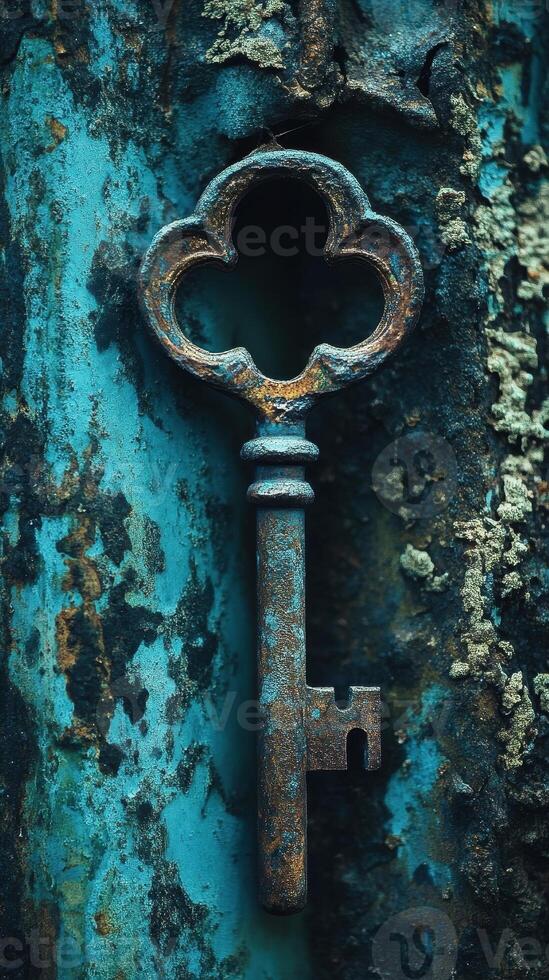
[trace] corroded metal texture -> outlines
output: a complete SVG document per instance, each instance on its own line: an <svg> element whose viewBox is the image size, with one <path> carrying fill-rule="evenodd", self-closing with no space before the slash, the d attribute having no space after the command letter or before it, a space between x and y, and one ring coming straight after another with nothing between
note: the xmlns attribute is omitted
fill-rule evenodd
<svg viewBox="0 0 549 980"><path fill-rule="evenodd" d="M257 515L258 621L258 695L263 717L258 739L258 860L260 901L270 911L289 912L300 910L306 902L306 788L307 748L303 717L305 678L305 601L304 556L305 542L304 511L299 508L289 507L285 509L259 509Z"/></svg>
<svg viewBox="0 0 549 980"><path fill-rule="evenodd" d="M206 188L190 218L170 224L158 233L145 257L140 274L140 297L150 327L171 358L193 375L251 403L259 417L278 423L302 420L320 395L334 392L369 375L397 348L416 323L423 296L423 279L417 251L407 233L395 222L372 212L368 198L355 178L340 164L319 154L278 149L259 150L221 173ZM238 259L231 237L232 221L238 203L255 184L276 177L296 177L309 183L327 204L330 226L324 253L326 260L359 259L373 266L383 286L385 305L381 321L370 337L347 350L323 343L315 348L301 374L289 381L269 379L258 370L249 352L242 347L214 354L197 347L186 337L177 320L174 307L175 293L185 274L197 265L212 262L232 266Z"/></svg>
<svg viewBox="0 0 549 980"><path fill-rule="evenodd" d="M298 76L298 83L308 91L312 91L321 86L325 79L325 75L331 64L331 52L334 46L334 22L336 15L336 0L300 0L301 46L300 70Z"/></svg>
<svg viewBox="0 0 549 980"><path fill-rule="evenodd" d="M255 479L248 491L248 499L257 504L258 628L258 684L262 721L258 742L258 814L259 888L262 905L270 912L289 913L303 908L307 897L306 842L306 771L346 768L348 732L358 728L367 734L366 767L375 769L380 763L380 689L351 687L344 710L335 705L334 690L307 688L305 677L305 625L304 508L315 497L304 477L303 464L317 457L316 447L304 438L304 417L320 395L336 391L369 375L401 344L417 320L423 294L423 278L416 249L402 227L373 213L360 185L343 166L316 154L277 149L257 152L216 177L203 194L192 217L169 225L156 236L143 262L140 275L141 301L152 331L174 361L190 373L252 404L259 417L258 436L244 445L243 458L258 463ZM214 355L195 346L179 327L175 311L175 293L185 273L201 262L220 261L230 265L238 261L231 234L236 205L254 184L279 175L299 177L312 185L327 203L330 225L324 256L329 259L356 257L371 263L382 281L385 305L381 321L371 336L350 349L324 344L315 348L302 374L290 381L278 381L262 376L247 350L242 347Z"/></svg>
<svg viewBox="0 0 549 980"><path fill-rule="evenodd" d="M303 426L295 425L293 433L265 434L244 446L243 457L259 462L251 499L257 503L258 648L258 692L262 722L258 740L258 811L259 891L262 904L269 911L283 913L295 912L304 907L307 896L307 824L306 771L347 768L347 736L353 728L367 733L366 768L376 769L380 762L380 693L378 688L350 688L347 708L335 704L333 688L314 689L306 684L305 605L305 514L302 506L313 498L312 490L305 481L302 462L315 456L315 446L300 436ZM256 489L268 486L268 497Z"/></svg>

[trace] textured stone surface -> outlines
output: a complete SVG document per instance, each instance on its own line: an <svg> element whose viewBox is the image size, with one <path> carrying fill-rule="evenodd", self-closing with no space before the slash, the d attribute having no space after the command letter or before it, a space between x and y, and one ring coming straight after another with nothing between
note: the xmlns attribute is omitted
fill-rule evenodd
<svg viewBox="0 0 549 980"><path fill-rule="evenodd" d="M1 861L5 880L0 908L3 953L13 977L357 978L455 975L461 980L547 976L548 799L546 487L542 456L547 424L543 287L546 283L547 165L543 89L547 31L541 2L347 0L162 2L36 3L2 4L1 63L2 489ZM317 500L308 517L309 681L316 684L380 684L387 702L381 773L313 774L310 781L310 905L295 919L271 919L256 908L254 892L254 738L238 711L253 694L253 548L239 448L252 431L247 413L179 375L146 335L136 305L135 276L141 254L162 224L188 214L209 178L275 133L284 146L309 149L339 159L362 182L376 210L406 225L420 249L428 288L422 321L406 351L372 380L317 409L309 430L322 455L313 475ZM292 278L272 283L283 266L254 259L242 263L243 279L199 278L186 306L192 330L213 345L242 330L255 356L293 367L317 340L357 343L376 304L365 305L363 276L320 274L313 262L298 291ZM381 500L372 490L374 463L391 442L416 433L424 433L421 461L395 468ZM257 198L253 205L271 220L319 204L289 189L287 199ZM457 462L451 481L438 456L441 438ZM429 908L423 937L412 930L416 909Z"/></svg>

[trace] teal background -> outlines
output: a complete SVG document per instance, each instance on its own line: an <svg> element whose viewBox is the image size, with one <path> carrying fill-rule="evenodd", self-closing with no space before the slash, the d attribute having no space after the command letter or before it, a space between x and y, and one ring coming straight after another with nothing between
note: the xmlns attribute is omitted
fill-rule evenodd
<svg viewBox="0 0 549 980"><path fill-rule="evenodd" d="M2 275L2 667L0 721L3 969L13 977L102 978L347 978L422 976L466 979L487 976L480 927L496 952L493 976L544 977L547 900L546 644L547 586L543 557L544 321L545 260L543 59L547 46L543 4L370 0L318 2L325 48L304 75L311 1L160 3L114 0L88 5L57 2L2 6L0 261ZM274 134L283 145L322 152L344 163L366 188L376 209L406 225L419 247L428 282L424 317L411 345L381 376L318 409L310 425L323 459L311 476L318 495L308 523L309 680L315 684L381 684L387 702L381 773L313 774L310 783L311 898L306 912L285 920L267 916L256 905L254 855L254 735L239 723L238 709L254 696L253 522L244 502L247 474L237 455L254 427L246 411L177 372L148 336L136 302L136 274L141 256L161 225L190 213L208 179ZM233 281L207 269L195 276L180 305L190 333L214 349L244 340L266 370L291 375L319 339L353 344L376 322L380 291L356 269L322 272L320 261L267 258L244 260ZM417 430L446 439L457 459L458 477L447 509L418 520L392 512L372 491L372 466L393 439ZM409 963L390 942L383 956L375 938L391 916L418 907L439 910L455 931L447 961L429 931L404 937ZM320 202L293 188L277 187L242 205L242 220L270 226L324 213ZM540 943L527 971L518 938ZM481 549L495 525L506 548ZM430 554L434 571L426 573L416 553ZM505 558L518 538L525 549Z"/></svg>

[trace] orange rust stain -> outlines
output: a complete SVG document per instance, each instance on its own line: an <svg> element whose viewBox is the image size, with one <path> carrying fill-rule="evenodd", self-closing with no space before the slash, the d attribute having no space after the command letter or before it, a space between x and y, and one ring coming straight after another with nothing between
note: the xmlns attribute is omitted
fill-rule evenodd
<svg viewBox="0 0 549 980"><path fill-rule="evenodd" d="M110 666L104 656L104 643L102 623L101 618L90 601L86 599L82 606L71 606L62 610L56 617L56 654L59 667L66 676L76 664L78 659L84 653L78 630L74 628L74 623L77 617L84 616L88 629L94 636L96 645L99 653L95 660L98 674L102 677L103 681L104 692L108 691L108 685L110 677Z"/></svg>
<svg viewBox="0 0 549 980"><path fill-rule="evenodd" d="M88 64L90 61L89 53L85 47L81 46L72 52L69 51L66 46L62 37L58 34L54 39L54 46L56 54L62 61L63 64L68 64L70 59L71 61L84 64Z"/></svg>
<svg viewBox="0 0 549 980"><path fill-rule="evenodd" d="M545 481L541 481L540 483L535 486L535 491L539 497L539 505L549 509L549 482Z"/></svg>
<svg viewBox="0 0 549 980"><path fill-rule="evenodd" d="M56 616L56 651L59 668L65 674L68 686L71 681L71 672L81 657L93 658L93 669L96 673L100 684L100 698L97 710L102 723L107 725L113 713L114 705L109 685L111 665L105 653L102 619L95 606L103 590L100 573L95 561L86 553L94 545L96 534L96 522L86 505L95 501L102 472L100 468L92 466L93 446L85 452L85 466L80 470L76 458L72 458L56 494L72 511L72 529L57 545L64 555L66 571L62 584L63 590L70 595L77 594L82 600L78 605L70 597L69 604ZM64 733L64 738L71 742L77 741L85 745L98 744L103 733L96 725L86 722L75 716L71 725Z"/></svg>
<svg viewBox="0 0 549 980"><path fill-rule="evenodd" d="M55 494L56 499L60 502L65 502L71 498L77 491L79 484L78 462L75 454L71 451L71 459L59 485L51 488L51 492Z"/></svg>
<svg viewBox="0 0 549 980"><path fill-rule="evenodd" d="M46 147L46 152L52 152L66 137L68 130L66 126L53 116L46 116L46 122L52 135L53 142Z"/></svg>
<svg viewBox="0 0 549 980"><path fill-rule="evenodd" d="M77 607L71 607L61 611L56 618L57 663L64 674L73 667L76 662L77 656L77 651L72 642L72 623L78 611Z"/></svg>
<svg viewBox="0 0 549 980"><path fill-rule="evenodd" d="M100 936L108 936L114 931L114 927L112 923L108 911L100 911L94 914L96 930Z"/></svg>
<svg viewBox="0 0 549 980"><path fill-rule="evenodd" d="M89 63L90 58L89 53L85 47L81 46L72 51L67 49L64 39L68 34L68 30L63 19L64 10L59 11L59 4L58 0L50 0L50 17L55 26L54 31L54 47L56 55L66 63L69 57L74 61L84 63ZM70 19L67 24L70 26ZM75 9L74 14L78 13Z"/></svg>
<svg viewBox="0 0 549 980"><path fill-rule="evenodd" d="M78 513L78 523L63 541L63 550L70 556L66 558L67 572L62 584L63 591L78 591L83 597L85 602L97 600L102 593L102 585L100 576L95 562L86 555L86 551L93 545L95 534L95 522L84 513Z"/></svg>
<svg viewBox="0 0 549 980"><path fill-rule="evenodd" d="M94 522L84 515L79 515L79 523L64 540L63 547L68 556L65 560L67 571L62 584L63 590L67 592L78 591L82 596L85 603L97 600L102 595L102 582L95 562L86 555L86 550L92 546L95 533Z"/></svg>
<svg viewBox="0 0 549 980"><path fill-rule="evenodd" d="M77 743L80 745L96 745L98 738L97 732L88 723L77 721L63 730L60 742L65 745Z"/></svg>
<svg viewBox="0 0 549 980"><path fill-rule="evenodd" d="M104 654L104 642L102 620L91 601L86 598L81 606L71 606L62 610L56 617L56 651L58 664L68 681L70 672L81 656L85 655L78 630L73 628L74 621L77 616L84 616L88 629L94 636L96 649L99 651L95 658L96 671L101 683L101 698L97 708L98 716L105 725L111 720L114 710L114 702L110 689L110 662ZM91 726L76 717L72 725L64 731L64 738L70 741L77 741L83 744L96 744L100 738L100 733L95 726Z"/></svg>
<svg viewBox="0 0 549 980"><path fill-rule="evenodd" d="M68 592L78 590L88 598L94 600L100 597L102 590L101 580L95 564L92 559L82 555L78 560L70 560L67 562L68 566L68 570L62 584L63 590Z"/></svg>
<svg viewBox="0 0 549 980"><path fill-rule="evenodd" d="M88 626L93 634L100 652L98 662L103 663L104 644L101 618L93 606L89 602L85 601L82 606L71 606L62 610L58 615L56 621L56 631L58 643L58 662L64 661L69 669L73 666L81 651L79 642L75 638L72 629L73 622L77 616L84 615Z"/></svg>

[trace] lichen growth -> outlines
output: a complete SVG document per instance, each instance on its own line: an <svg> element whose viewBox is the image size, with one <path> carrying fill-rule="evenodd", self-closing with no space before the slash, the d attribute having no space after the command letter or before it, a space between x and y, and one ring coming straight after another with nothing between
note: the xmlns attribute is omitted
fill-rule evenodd
<svg viewBox="0 0 549 980"><path fill-rule="evenodd" d="M451 107L451 124L455 131L465 139L465 144L460 172L474 181L479 174L482 152L482 145L476 119L473 111L462 94L452 94L450 99Z"/></svg>
<svg viewBox="0 0 549 980"><path fill-rule="evenodd" d="M403 572L409 577L422 583L428 591L437 592L443 591L447 584L448 580L448 573L439 576L435 575L435 566L430 556L427 551L418 549L411 544L407 544L406 548L400 557L400 565Z"/></svg>
<svg viewBox="0 0 549 980"><path fill-rule="evenodd" d="M503 289L505 267L511 256L516 254L517 241L516 232L516 213L512 203L513 185L510 180L506 180L493 191L491 203L479 205L473 216L473 230L474 238L485 258L484 269L492 299L491 309L487 310L487 321L492 322L496 317L495 311L504 308L505 300Z"/></svg>
<svg viewBox="0 0 549 980"><path fill-rule="evenodd" d="M523 584L522 580L518 572L509 572L503 576L501 595L503 599L513 592L521 589Z"/></svg>
<svg viewBox="0 0 549 980"><path fill-rule="evenodd" d="M462 642L467 658L458 657L449 670L452 680L483 679L495 689L505 724L498 737L504 747L500 759L505 770L519 768L535 735L535 713L521 671L507 672L505 667L515 659L514 645L499 636L500 610L497 605L513 595L529 600L529 593L520 568L530 550L523 536L526 523L533 513L533 490L540 478L544 443L547 439L548 403L531 410L528 398L538 364L537 342L526 327L514 329L502 315L506 308L507 268L511 260L517 261L525 272L516 292L518 301L540 299L546 267L546 210L540 204L542 193L540 189L517 207L513 202L515 173L511 171L492 192L489 203L480 204L475 211L472 227L475 241L485 258L483 270L491 297L486 311L487 372L498 377L498 393L488 421L512 448L500 462L496 482L496 505L485 514L456 524L456 537L467 542L465 557L467 565L461 591L465 620ZM474 119L465 101L454 100L453 127L468 139L469 157L466 150L466 170L471 177L475 171L468 166L478 147L473 130ZM531 149L527 164L534 173L544 167L544 156Z"/></svg>
<svg viewBox="0 0 549 980"><path fill-rule="evenodd" d="M468 659L455 661L450 670L450 676L454 681L469 677L486 680L493 685L499 695L501 712L508 718L507 727L500 732L500 740L506 745L500 759L504 767L510 769L521 765L525 752L534 733L533 724L535 718L528 691L519 672L508 675L503 667L514 659L515 652L512 644L498 637L498 616L493 603L492 580L499 574L502 600L512 592L522 592L527 599L528 595L518 568L530 549L513 525L524 521L532 509L529 490L521 478L511 473L502 473L503 500L496 509L497 520L488 516L456 525L456 536L468 542L469 546L465 551L467 566L461 592L463 607L467 617L467 626L461 638Z"/></svg>
<svg viewBox="0 0 549 980"><path fill-rule="evenodd" d="M509 442L518 442L524 448L529 437L543 440L547 435L540 412L535 412L530 415L526 410L528 391L533 381L533 373L538 363L535 339L523 331L507 333L501 329L488 329L487 334L489 345L487 365L489 371L498 375L500 389L498 401L492 406L493 425L495 429L506 434ZM516 482L508 480L510 497L514 499L516 505L520 507L518 496L522 493ZM529 512L527 508L521 512Z"/></svg>
<svg viewBox="0 0 549 980"><path fill-rule="evenodd" d="M461 592L464 611L467 615L467 627L462 636L462 641L467 653L466 672L460 660L457 670L450 669L453 679L470 675L478 679L487 673L499 677L502 663L509 658L509 646L498 641L495 626L487 612L487 597L485 593L486 578L503 559L507 534L504 526L491 518L456 525L455 529L457 537L468 542L471 546L464 551L467 565Z"/></svg>
<svg viewBox="0 0 549 980"><path fill-rule="evenodd" d="M286 12L286 4L281 0L265 0L261 3L254 0L206 0L203 11L203 17L223 22L215 42L206 53L206 60L211 63L222 64L234 58L243 57L262 68L280 69L284 67L282 48L284 43L269 30L269 23L278 17L283 18Z"/></svg>
<svg viewBox="0 0 549 980"><path fill-rule="evenodd" d="M528 167L532 173L537 174L542 170L548 167L549 163L545 151L542 146L535 144L524 156L524 162Z"/></svg>
<svg viewBox="0 0 549 980"><path fill-rule="evenodd" d="M471 670L470 666L468 663L461 661L457 661L452 664L449 674L451 679L456 680L464 679L470 676Z"/></svg>
<svg viewBox="0 0 549 980"><path fill-rule="evenodd" d="M465 193L449 187L444 187L439 190L436 200L437 215L442 241L451 252L471 243L465 221L461 215L466 201Z"/></svg>
<svg viewBox="0 0 549 980"><path fill-rule="evenodd" d="M518 259L526 271L526 277L521 282L518 288L518 297L523 300L538 299L543 301L549 284L549 236L548 232L549 222L549 183L542 181L535 196L522 203L518 209L520 221L518 231Z"/></svg>
<svg viewBox="0 0 549 980"><path fill-rule="evenodd" d="M434 569L434 563L427 552L417 549L410 544L408 544L405 551L400 558L401 567L406 574L417 580L423 580L432 576Z"/></svg>
<svg viewBox="0 0 549 980"><path fill-rule="evenodd" d="M533 685L535 693L539 698L541 711L547 715L549 715L549 673L540 673L534 677Z"/></svg>
<svg viewBox="0 0 549 980"><path fill-rule="evenodd" d="M535 714L527 688L524 684L522 672L515 672L506 680L501 692L501 709L503 713L509 716L510 720L508 728L500 732L498 737L504 745L504 751L499 759L507 770L519 768L523 763L525 753L536 732L534 724L535 720Z"/></svg>

